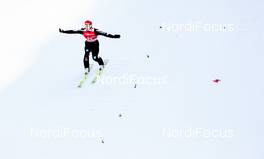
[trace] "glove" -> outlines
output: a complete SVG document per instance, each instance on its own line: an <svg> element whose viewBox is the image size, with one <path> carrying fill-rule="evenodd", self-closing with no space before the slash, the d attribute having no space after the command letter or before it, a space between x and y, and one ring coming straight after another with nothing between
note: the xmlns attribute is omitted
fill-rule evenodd
<svg viewBox="0 0 264 159"><path fill-rule="evenodd" d="M60 28L59 27L59 32L62 33L64 32L64 30Z"/></svg>
<svg viewBox="0 0 264 159"><path fill-rule="evenodd" d="M122 37L118 34L116 34L112 37L115 38L119 38Z"/></svg>

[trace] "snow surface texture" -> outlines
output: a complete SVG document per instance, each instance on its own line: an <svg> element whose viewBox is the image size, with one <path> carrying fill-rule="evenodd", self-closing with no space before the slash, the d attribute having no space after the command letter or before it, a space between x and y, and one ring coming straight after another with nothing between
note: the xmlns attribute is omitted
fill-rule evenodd
<svg viewBox="0 0 264 159"><path fill-rule="evenodd" d="M1 23L1 66L0 123L1 127L0 138L0 158L11 159L70 159L75 158L112 159L172 159L181 158L192 159L196 158L211 159L260 159L264 158L263 149L263 115L264 77L262 73L263 63L263 1L216 0L212 1L207 0L197 1L193 0L179 1L170 0L156 1L144 0L124 1L120 0L74 1L41 1L37 2L29 1L11 1L2 5L1 15L4 19ZM110 61L101 78L107 79L104 84L101 80L92 86L88 81L81 89L76 88L84 73L82 64L84 41L82 35L68 35L59 33L57 28L70 29L81 28L85 19L92 19L96 27L104 31L121 34L121 39L111 39L100 37L100 55ZM232 24L234 30L218 32L207 31L189 32L179 32L164 28L163 23L167 25L184 24ZM165 79L162 84L131 82L126 84L119 82L111 84L109 78L134 77ZM98 66L95 62L91 76ZM9 8L14 10L11 15Z"/></svg>

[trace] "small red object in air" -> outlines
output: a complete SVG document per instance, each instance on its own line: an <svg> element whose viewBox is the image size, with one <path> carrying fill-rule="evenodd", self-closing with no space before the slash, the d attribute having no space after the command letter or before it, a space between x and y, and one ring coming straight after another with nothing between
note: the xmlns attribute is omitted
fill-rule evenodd
<svg viewBox="0 0 264 159"><path fill-rule="evenodd" d="M212 81L215 83L218 83L222 81L220 79L216 79Z"/></svg>

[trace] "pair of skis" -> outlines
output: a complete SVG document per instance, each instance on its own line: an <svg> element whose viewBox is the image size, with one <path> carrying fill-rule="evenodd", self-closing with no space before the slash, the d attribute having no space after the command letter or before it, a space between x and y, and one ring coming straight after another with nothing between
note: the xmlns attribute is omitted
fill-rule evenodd
<svg viewBox="0 0 264 159"><path fill-rule="evenodd" d="M104 63L104 67L102 68L97 69L95 73L95 75L91 82L91 84L95 84L101 76L105 68L109 61L110 60L105 60ZM80 82L78 86L78 88L82 88L85 83L87 80L90 73L89 71L87 75L86 73L83 78ZM94 65L90 65L90 69L92 69L92 66Z"/></svg>

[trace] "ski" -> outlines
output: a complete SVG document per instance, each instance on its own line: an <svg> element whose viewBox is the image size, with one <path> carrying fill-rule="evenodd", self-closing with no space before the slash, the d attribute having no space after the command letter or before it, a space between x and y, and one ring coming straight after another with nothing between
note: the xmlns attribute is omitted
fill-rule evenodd
<svg viewBox="0 0 264 159"><path fill-rule="evenodd" d="M82 87L88 78L88 76L90 72L86 73L85 73L82 80L79 82L78 88L82 88ZM93 65L91 63L90 68L91 71Z"/></svg>
<svg viewBox="0 0 264 159"><path fill-rule="evenodd" d="M97 82L98 78L99 80L105 68L109 61L107 58L104 62L104 67L103 68L99 68L96 72L94 77L91 83L93 84Z"/></svg>

